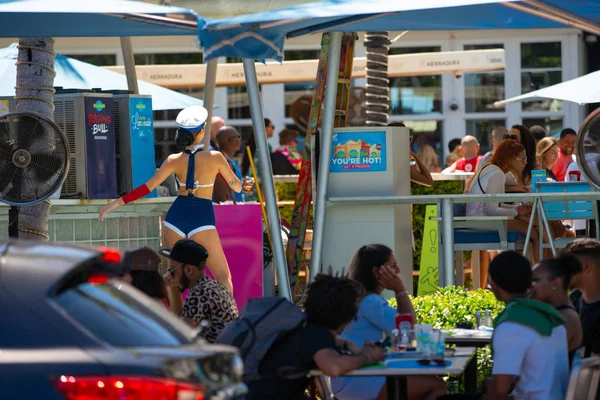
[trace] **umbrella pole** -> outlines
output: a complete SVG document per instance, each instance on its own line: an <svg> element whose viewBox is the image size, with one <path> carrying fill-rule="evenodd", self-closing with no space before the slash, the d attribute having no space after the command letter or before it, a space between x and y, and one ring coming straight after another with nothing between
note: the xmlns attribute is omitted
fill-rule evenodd
<svg viewBox="0 0 600 400"><path fill-rule="evenodd" d="M120 40L125 70L128 87L128 89L135 94L139 94L139 90L138 86L137 77L134 58L133 53L133 48L132 44L131 37L120 37Z"/></svg>
<svg viewBox="0 0 600 400"><path fill-rule="evenodd" d="M316 197L314 203L315 208L311 258L310 269L310 281L311 283L321 270L321 263L324 235L327 191L329 176L330 159L335 118L335 113L341 52L342 38L343 34L340 32L332 32L329 51L326 82L324 98L323 123L322 132L320 139L321 144L318 171Z"/></svg>
<svg viewBox="0 0 600 400"><path fill-rule="evenodd" d="M268 150L268 146L263 116L261 100L255 66L253 59L243 59L244 72L246 81L250 108L259 162L260 174L263 186L268 219L268 224L271 234L272 244L272 248L274 255L274 264L276 269L279 286L279 295L291 301L292 299L286 260L281 233L279 212L277 204L271 164Z"/></svg>
<svg viewBox="0 0 600 400"><path fill-rule="evenodd" d="M207 121L205 128L204 144L204 148L208 149L210 145L212 124L211 122L213 114L213 108L215 92L217 68L217 59L211 59L207 64L205 81L204 90L204 106L208 112Z"/></svg>

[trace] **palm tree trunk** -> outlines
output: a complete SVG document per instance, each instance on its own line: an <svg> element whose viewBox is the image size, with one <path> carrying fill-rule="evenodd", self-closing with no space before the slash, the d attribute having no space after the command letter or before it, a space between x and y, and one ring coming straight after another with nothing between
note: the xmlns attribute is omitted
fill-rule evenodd
<svg viewBox="0 0 600 400"><path fill-rule="evenodd" d="M389 100L388 57L390 41L388 37L388 32L366 32L365 37L366 57L367 61L366 74L367 83L366 87L367 91L366 97L367 119L366 124L369 126L383 126L387 125L388 120Z"/></svg>
<svg viewBox="0 0 600 400"><path fill-rule="evenodd" d="M17 66L16 91L16 112L34 112L53 120L54 108L54 90L53 86L55 77L54 64L55 55L54 50L54 39L46 36L41 38L20 38ZM20 207L18 215L19 238L41 240L48 240L48 221L51 203L47 200L33 205Z"/></svg>

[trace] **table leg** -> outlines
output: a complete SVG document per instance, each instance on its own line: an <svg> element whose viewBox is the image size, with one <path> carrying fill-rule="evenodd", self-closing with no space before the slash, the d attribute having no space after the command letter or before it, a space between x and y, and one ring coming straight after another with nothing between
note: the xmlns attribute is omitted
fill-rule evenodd
<svg viewBox="0 0 600 400"><path fill-rule="evenodd" d="M464 373L464 385L466 394L473 394L478 392L477 384L478 377L477 374L477 349L473 356L465 368Z"/></svg>
<svg viewBox="0 0 600 400"><path fill-rule="evenodd" d="M387 376L386 380L387 392L387 400L408 400L407 383L407 376Z"/></svg>

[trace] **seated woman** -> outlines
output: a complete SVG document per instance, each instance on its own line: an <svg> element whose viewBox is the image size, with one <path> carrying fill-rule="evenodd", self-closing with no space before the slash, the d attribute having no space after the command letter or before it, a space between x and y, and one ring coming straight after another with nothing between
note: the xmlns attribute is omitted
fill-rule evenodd
<svg viewBox="0 0 600 400"><path fill-rule="evenodd" d="M528 128L522 125L514 125L505 136L505 140L510 140L517 141L522 144L525 150L526 159L524 167L518 175L520 175L516 185L506 183L506 193L531 192L531 171L536 170L541 168L536 156L536 143L533 135Z"/></svg>
<svg viewBox="0 0 600 400"><path fill-rule="evenodd" d="M583 335L581 321L579 315L571 303L569 296L569 288L572 277L582 271L582 266L578 259L572 255L568 254L563 254L556 258L544 260L533 267L533 282L531 296L536 299L551 305L565 317L567 321L565 325L567 333L569 356L571 362L575 351L582 345Z"/></svg>
<svg viewBox="0 0 600 400"><path fill-rule="evenodd" d="M365 366L376 364L384 359L385 353L384 349L371 345L361 349L338 336L343 329L356 317L359 302L363 292L361 286L349 279L320 275L308 287L304 306L308 324L293 331L272 346L260 363L260 374L264 377L258 380L247 382L248 390L247 400L294 400L305 399L304 394L310 382L307 372L318 368L327 376L336 377ZM347 350L342 355L340 348Z"/></svg>
<svg viewBox="0 0 600 400"><path fill-rule="evenodd" d="M470 185L468 194L505 194L505 174L510 171L514 171L519 176L527 164L527 158L524 147L517 140L506 140L496 150L489 163L482 167L474 177ZM480 203L468 203L466 211L467 216L511 216L515 218L507 221L508 230L516 231L526 235L531 213L531 205L527 204L521 205L510 205L487 202ZM539 236L536 229L532 229L531 237L534 248L533 256L539 254Z"/></svg>
<svg viewBox="0 0 600 400"><path fill-rule="evenodd" d="M169 308L167 297L165 284L162 277L159 272L160 258L153 250L148 247L143 247L138 249L126 251L123 262L129 270L132 279L131 284L136 288L166 307Z"/></svg>
<svg viewBox="0 0 600 400"><path fill-rule="evenodd" d="M400 269L391 249L386 246L378 244L372 244L360 248L354 256L350 266L349 275L351 279L362 284L367 292L365 297L361 301L356 319L350 323L342 333L341 337L355 343L360 347L382 339L382 334L391 335L391 330L396 329L395 318L398 313L411 314L416 323L415 312L400 275ZM387 399L387 393L385 383L385 377L361 377L359 378L338 378L332 380L332 388L337 400L364 400ZM410 399L435 399L447 391L445 383L442 379L426 376L408 378L408 395ZM384 289L393 290L397 301L397 309L393 309L381 295Z"/></svg>

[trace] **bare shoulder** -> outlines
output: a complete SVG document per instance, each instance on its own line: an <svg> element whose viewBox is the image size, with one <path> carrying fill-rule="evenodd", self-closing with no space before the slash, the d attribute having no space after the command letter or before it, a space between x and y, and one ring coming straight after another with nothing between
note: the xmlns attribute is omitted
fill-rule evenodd
<svg viewBox="0 0 600 400"><path fill-rule="evenodd" d="M223 154L220 151L210 150L210 152L209 152L212 157L223 158Z"/></svg>
<svg viewBox="0 0 600 400"><path fill-rule="evenodd" d="M570 308L568 308L560 310L560 313L566 318L567 322L566 322L568 326L576 325L580 325L581 321L579 315L575 310Z"/></svg>

